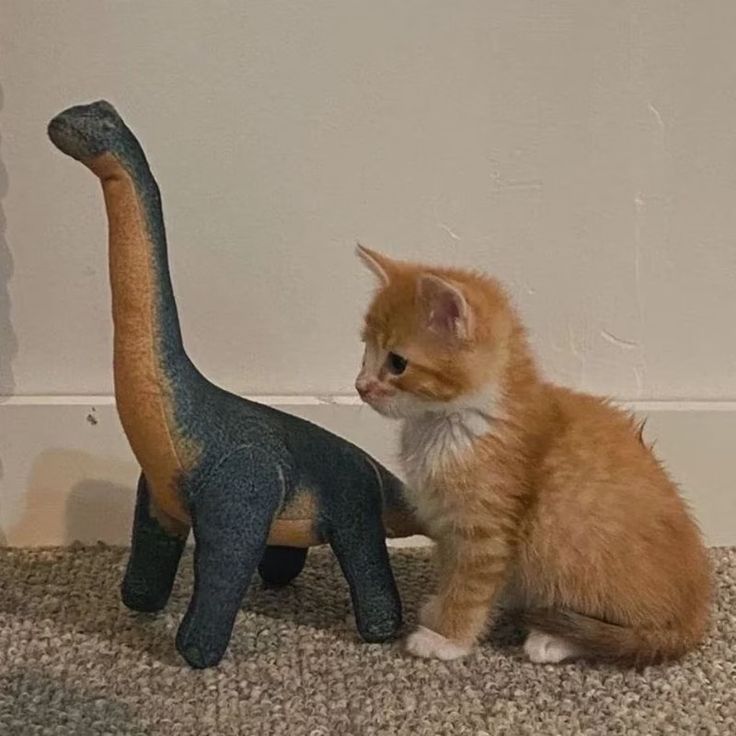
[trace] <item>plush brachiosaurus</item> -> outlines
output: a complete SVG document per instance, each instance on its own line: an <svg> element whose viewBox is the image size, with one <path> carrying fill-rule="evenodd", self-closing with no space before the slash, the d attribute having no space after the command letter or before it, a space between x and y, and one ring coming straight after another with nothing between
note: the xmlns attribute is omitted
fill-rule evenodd
<svg viewBox="0 0 736 736"><path fill-rule="evenodd" d="M309 545L331 544L349 584L358 630L366 641L384 641L396 635L401 624L401 605L386 551L384 526L389 536L405 536L419 531L406 505L400 481L358 447L309 422L237 396L213 385L195 367L184 350L168 268L165 233L159 191L139 142L109 102L72 107L53 118L47 129L51 140L63 152L86 165L102 182L109 227L109 258L114 324L114 377L117 408L125 432L142 471L138 486L130 556L122 587L123 603L137 611L160 611L167 602L190 527L194 534L194 592L176 637L177 649L191 666L201 668L217 664L225 653L242 598L257 567L266 583L284 585L302 570Z"/></svg>

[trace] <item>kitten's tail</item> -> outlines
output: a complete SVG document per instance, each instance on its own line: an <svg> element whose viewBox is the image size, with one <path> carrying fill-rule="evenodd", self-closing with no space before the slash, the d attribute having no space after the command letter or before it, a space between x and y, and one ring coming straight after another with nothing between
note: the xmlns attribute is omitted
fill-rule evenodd
<svg viewBox="0 0 736 736"><path fill-rule="evenodd" d="M614 624L566 609L536 609L524 613L524 622L527 626L555 636L561 637L578 646L591 658L633 665L638 667L678 658L697 645L704 635L705 622L695 622L692 626L648 628Z"/></svg>

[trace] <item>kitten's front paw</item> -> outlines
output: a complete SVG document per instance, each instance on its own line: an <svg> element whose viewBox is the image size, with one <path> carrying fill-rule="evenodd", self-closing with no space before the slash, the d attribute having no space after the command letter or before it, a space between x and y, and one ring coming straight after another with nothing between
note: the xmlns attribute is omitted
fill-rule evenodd
<svg viewBox="0 0 736 736"><path fill-rule="evenodd" d="M472 646L461 644L445 637L423 626L419 626L408 638L406 644L407 651L417 657L430 658L435 658L443 660L451 660L463 657L470 653Z"/></svg>
<svg viewBox="0 0 736 736"><path fill-rule="evenodd" d="M523 647L525 653L531 662L538 663L548 663L557 664L569 659L581 656L582 650L572 643L564 639L533 629L528 635Z"/></svg>

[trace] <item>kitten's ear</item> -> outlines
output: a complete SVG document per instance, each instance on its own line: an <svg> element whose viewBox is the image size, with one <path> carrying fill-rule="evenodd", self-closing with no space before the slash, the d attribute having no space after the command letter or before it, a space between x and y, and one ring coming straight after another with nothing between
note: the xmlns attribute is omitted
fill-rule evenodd
<svg viewBox="0 0 736 736"><path fill-rule="evenodd" d="M358 243L356 249L356 253L363 262L378 278L384 286L388 285L391 279L392 272L396 269L393 261L387 257L377 252L367 248Z"/></svg>
<svg viewBox="0 0 736 736"><path fill-rule="evenodd" d="M431 274L422 274L419 279L419 296L426 308L426 315L428 327L435 332L463 339L469 338L472 334L473 324L473 317L471 308L461 290L451 283Z"/></svg>

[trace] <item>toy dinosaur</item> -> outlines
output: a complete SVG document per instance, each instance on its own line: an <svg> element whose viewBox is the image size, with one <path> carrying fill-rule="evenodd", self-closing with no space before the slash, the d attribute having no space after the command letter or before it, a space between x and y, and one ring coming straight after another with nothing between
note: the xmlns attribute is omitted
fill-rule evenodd
<svg viewBox="0 0 736 736"><path fill-rule="evenodd" d="M84 164L101 180L109 227L109 259L114 326L114 379L117 407L124 431L142 471L138 485L130 556L122 585L122 601L133 610L153 612L167 603L190 526L194 535L194 591L176 636L176 648L190 665L199 669L217 664L226 651L238 609L256 567L267 584L284 585L301 572L309 546L330 543L349 585L357 627L364 640L376 642L395 637L401 624L401 606L386 550L384 525L388 536L405 536L419 531L405 502L401 482L361 449L309 422L237 396L212 384L195 368L184 349L168 267L166 239L159 190L138 140L109 103L103 101L66 109L48 124L49 137L61 151Z"/></svg>

